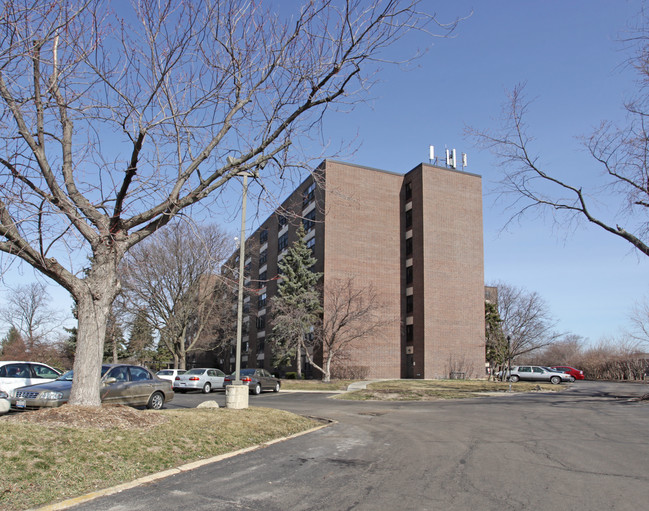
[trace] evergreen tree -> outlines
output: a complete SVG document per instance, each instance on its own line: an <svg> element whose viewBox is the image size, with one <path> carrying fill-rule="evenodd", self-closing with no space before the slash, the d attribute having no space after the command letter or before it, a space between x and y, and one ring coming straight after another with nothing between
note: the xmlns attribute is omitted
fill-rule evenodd
<svg viewBox="0 0 649 511"><path fill-rule="evenodd" d="M0 354L5 360L12 359L21 360L26 358L27 347L22 336L16 327L12 326L11 327L6 336L0 342Z"/></svg>
<svg viewBox="0 0 649 511"><path fill-rule="evenodd" d="M490 364L492 370L503 367L508 357L508 347L507 342L502 330L502 320L499 314L497 304L493 303L489 301L485 301L485 335L486 359Z"/></svg>
<svg viewBox="0 0 649 511"><path fill-rule="evenodd" d="M148 321L144 312L138 312L132 324L128 341L126 345L126 356L140 363L152 357L152 352L154 345L153 328Z"/></svg>
<svg viewBox="0 0 649 511"><path fill-rule="evenodd" d="M122 327L118 323L114 312L111 312L108 318L104 347L104 360L113 363L118 363L120 359L125 358L126 352L124 336Z"/></svg>
<svg viewBox="0 0 649 511"><path fill-rule="evenodd" d="M273 318L273 346L274 364L279 365L283 364L295 357L298 377L301 377L301 356L305 336L309 334L322 312L321 299L317 286L322 273L314 272L310 269L316 262L311 250L304 239L305 231L302 224L297 232L298 238L289 248L286 254L278 264L279 274L282 280L278 286L277 294L271 301L271 307Z"/></svg>

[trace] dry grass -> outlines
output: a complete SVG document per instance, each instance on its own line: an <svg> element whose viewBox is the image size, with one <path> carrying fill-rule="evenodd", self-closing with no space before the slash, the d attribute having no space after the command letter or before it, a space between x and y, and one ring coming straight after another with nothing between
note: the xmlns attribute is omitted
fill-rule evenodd
<svg viewBox="0 0 649 511"><path fill-rule="evenodd" d="M7 416L0 419L0 509L7 511L25 509L70 498L190 462L223 454L303 431L319 424L310 419L279 410L254 407L242 410L223 409L204 409L149 411L120 406L93 408L65 407Z"/></svg>
<svg viewBox="0 0 649 511"><path fill-rule="evenodd" d="M346 393L336 397L340 399L359 400L421 401L426 400L474 398L478 396L496 392L506 393L509 389L509 382L492 382L481 380L392 380L372 383L368 385L367 389ZM514 392L537 392L560 391L566 389L567 385L556 385L518 382L511 387Z"/></svg>
<svg viewBox="0 0 649 511"><path fill-rule="evenodd" d="M347 389L348 385L357 380L335 380L325 383L320 380L304 380L284 379L281 383L281 388L284 390L318 391L344 391Z"/></svg>

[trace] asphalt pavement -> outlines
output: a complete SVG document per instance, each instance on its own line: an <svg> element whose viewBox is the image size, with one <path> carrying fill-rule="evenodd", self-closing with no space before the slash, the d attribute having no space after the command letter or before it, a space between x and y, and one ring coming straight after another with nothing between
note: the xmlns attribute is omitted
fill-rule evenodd
<svg viewBox="0 0 649 511"><path fill-rule="evenodd" d="M335 400L328 394L282 392L250 396L250 405L278 408L305 415L325 417L336 421L328 427L297 437L72 507L76 510L110 511L167 510L376 510L635 510L649 509L649 402L636 399L649 391L649 385L629 383L576 382L562 393L511 394L452 401L412 402L362 402ZM191 407L208 398L224 404L224 393L178 395L167 407Z"/></svg>

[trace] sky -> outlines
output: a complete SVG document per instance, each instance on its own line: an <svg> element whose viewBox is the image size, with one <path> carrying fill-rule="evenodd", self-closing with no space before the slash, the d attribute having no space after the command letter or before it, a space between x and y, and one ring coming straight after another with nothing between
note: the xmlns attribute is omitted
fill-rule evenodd
<svg viewBox="0 0 649 511"><path fill-rule="evenodd" d="M623 64L630 55L620 40L641 9L640 0L509 0L475 1L455 0L451 2L424 1L426 9L439 7L438 16L443 21L470 16L459 24L452 38L435 40L429 51L408 70L386 66L378 76L380 82L371 90L371 98L350 112L333 114L325 118L323 141L333 146L354 139L355 152L335 156L347 162L403 173L428 160L429 146L434 145L439 156L446 148L469 154L467 171L483 176L485 280L488 285L499 281L537 293L546 301L560 331L580 335L593 342L618 335L629 324L628 317L635 302L648 295L649 259L634 252L629 244L587 223L562 227L542 218L527 217L503 230L510 215L504 210L506 203L497 200L497 183L502 172L493 156L465 135L466 128L489 129L497 125L509 90L524 82L527 96L534 99L528 119L536 150L545 166L570 181L586 187L597 182L596 171L580 140L604 120L623 121L623 102L634 95L636 74ZM395 56L408 54L430 42L423 34L414 34L400 41L393 49ZM65 292L52 285L48 290L58 307L68 313L71 302ZM248 232L252 232L267 215L249 211ZM32 275L28 269L5 280L10 286L25 282ZM237 236L238 212L232 212L229 227Z"/></svg>
<svg viewBox="0 0 649 511"><path fill-rule="evenodd" d="M588 223L556 225L551 219L527 217L504 228L510 216L497 196L498 182L502 172L491 152L481 149L464 134L467 126L483 130L498 126L508 94L517 84L524 83L526 96L533 101L527 118L536 151L546 168L585 188L597 183L598 172L580 140L605 120L624 121L623 102L634 95L637 75L624 63L630 55L622 40L641 9L640 1L615 0L473 1L458 0L442 3L439 17L443 20L472 15L460 23L452 39L438 39L413 70L405 72L387 68L372 93L374 99L351 113L327 119L329 136L356 137L360 147L344 161L403 173L428 160L429 146L434 145L439 156L447 146L468 154L467 171L483 176L485 283L504 282L539 294L546 302L560 332L578 334L593 343L620 335L630 324L628 318L635 303L648 295L649 261L626 242Z"/></svg>

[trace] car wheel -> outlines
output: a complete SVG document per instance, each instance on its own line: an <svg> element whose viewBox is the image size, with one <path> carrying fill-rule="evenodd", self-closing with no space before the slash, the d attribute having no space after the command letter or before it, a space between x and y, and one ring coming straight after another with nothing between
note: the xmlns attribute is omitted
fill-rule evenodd
<svg viewBox="0 0 649 511"><path fill-rule="evenodd" d="M211 392L211 385L208 381L204 386L202 390L203 393L208 394Z"/></svg>
<svg viewBox="0 0 649 511"><path fill-rule="evenodd" d="M570 377L570 382L575 382L576 380L577 379L573 376Z"/></svg>
<svg viewBox="0 0 649 511"><path fill-rule="evenodd" d="M510 378L510 381L514 383L518 382L520 378L516 375L512 375Z"/></svg>
<svg viewBox="0 0 649 511"><path fill-rule="evenodd" d="M160 392L154 392L151 396L147 404L147 409L159 410L163 408L164 402L164 395Z"/></svg>
<svg viewBox="0 0 649 511"><path fill-rule="evenodd" d="M561 377L557 376L552 376L550 379L550 381L551 383L556 385L561 383Z"/></svg>
<svg viewBox="0 0 649 511"><path fill-rule="evenodd" d="M253 393L254 395L258 395L261 394L261 386L258 382L253 389Z"/></svg>
<svg viewBox="0 0 649 511"><path fill-rule="evenodd" d="M280 391L280 384L278 381L275 385L274 389L274 393L275 391L276 393Z"/></svg>

